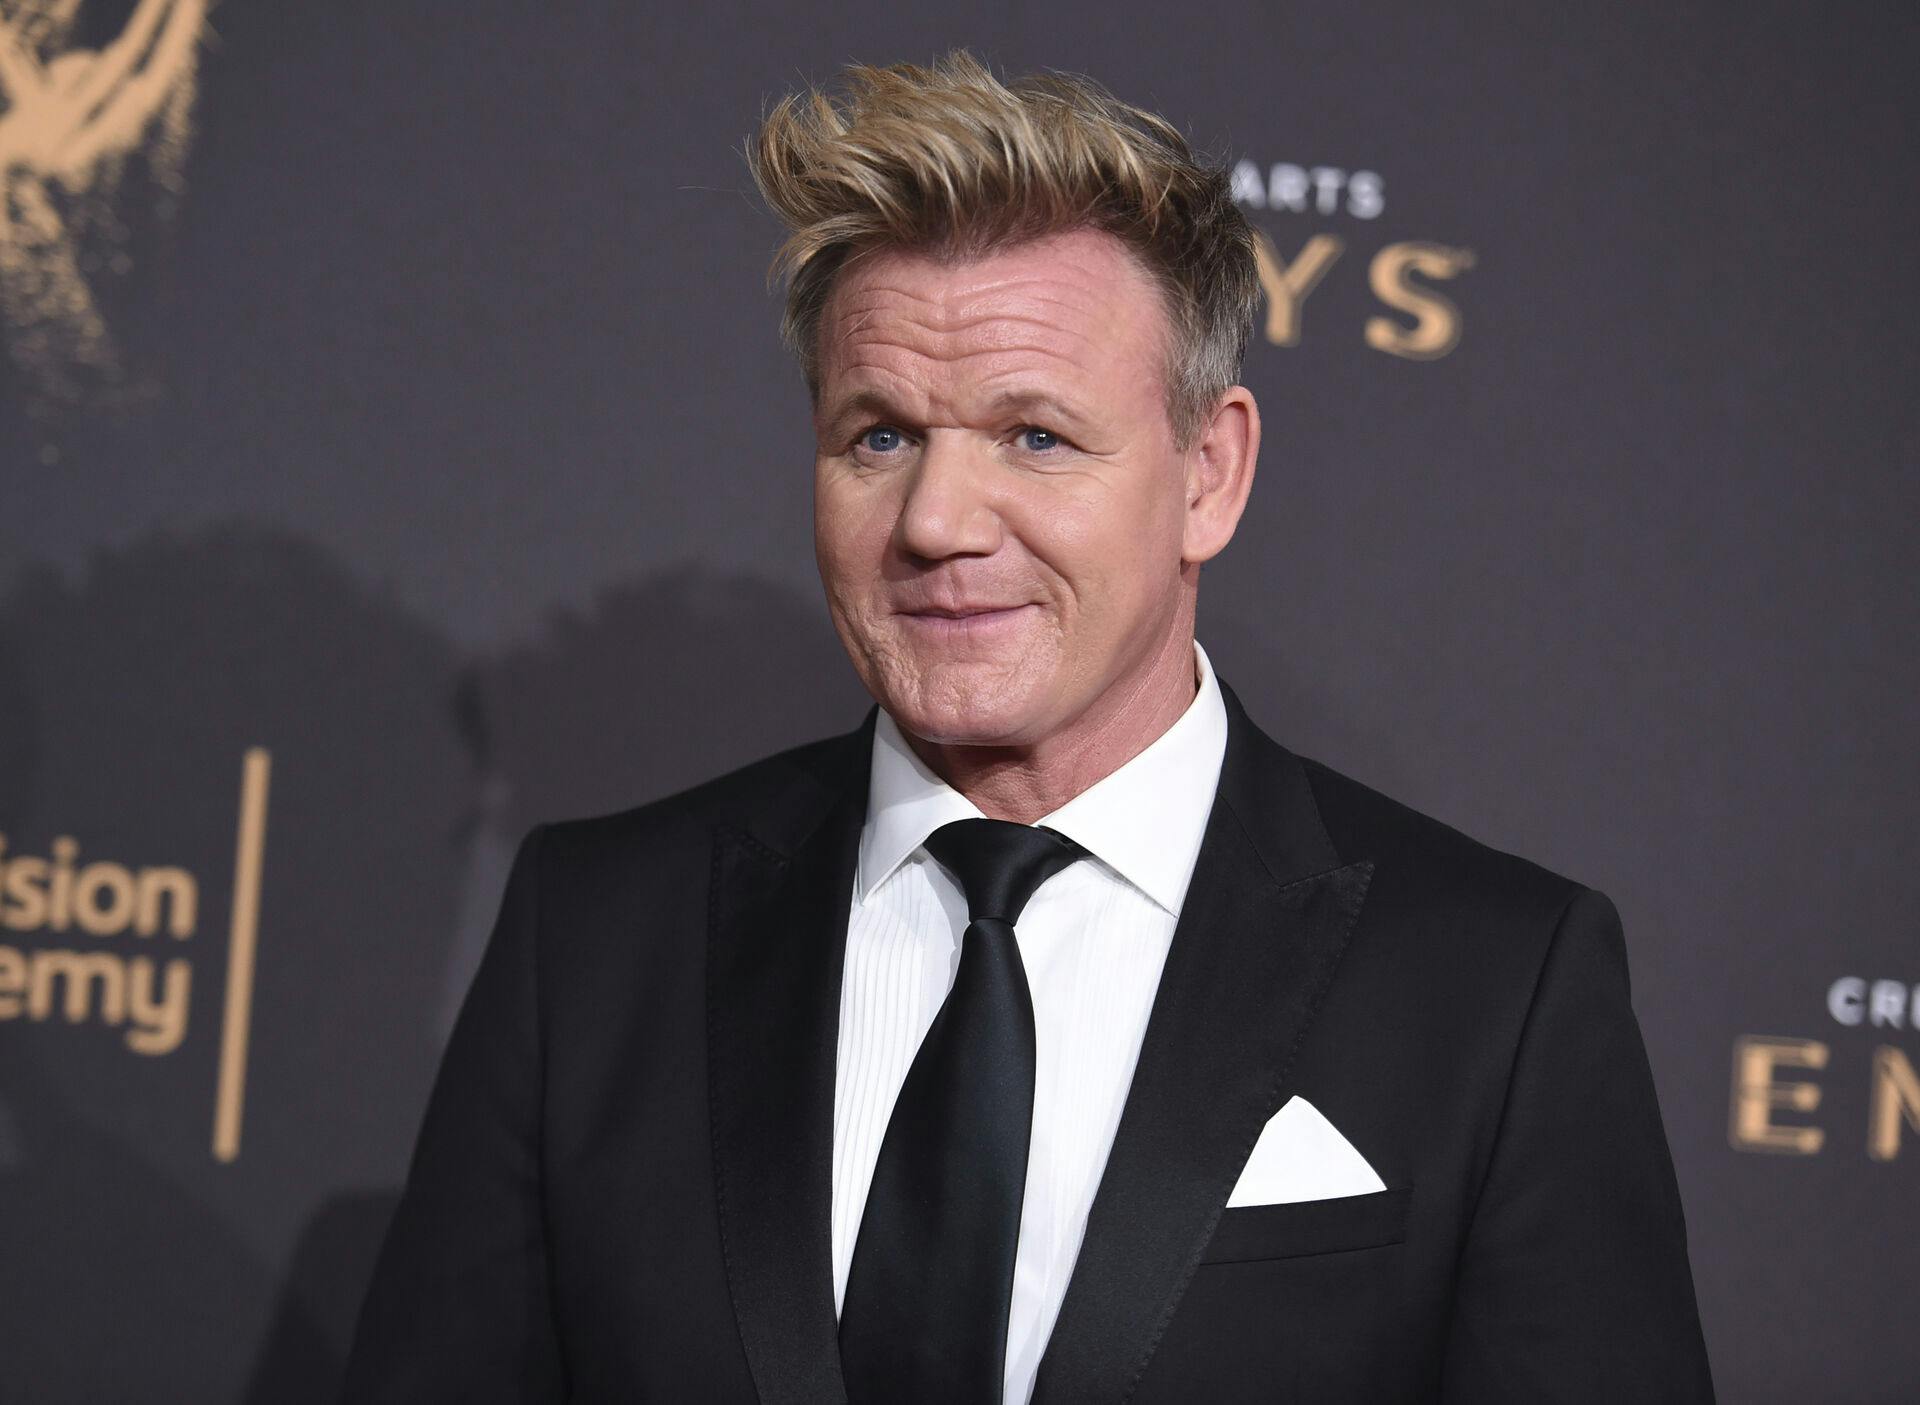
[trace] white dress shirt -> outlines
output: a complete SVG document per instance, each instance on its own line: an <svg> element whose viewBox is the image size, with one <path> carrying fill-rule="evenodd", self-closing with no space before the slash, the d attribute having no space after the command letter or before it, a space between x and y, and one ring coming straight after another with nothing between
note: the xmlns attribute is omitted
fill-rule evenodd
<svg viewBox="0 0 1920 1405"><path fill-rule="evenodd" d="M1128 762L1038 822L1076 840L1092 854L1044 882L1020 916L1015 931L1034 1006L1037 1056L1031 1142L1011 1301L1004 1402L1026 1405L1079 1251L1086 1220L1116 1132L1157 987L1213 803L1226 742L1226 711L1206 654L1195 645L1198 694L1174 725ZM845 956L837 1050L832 1181L832 1245L836 1313L842 1305L858 1229L884 1132L912 1059L952 985L968 914L962 890L921 846L937 827L981 812L920 762L884 709L875 727L867 817L862 831Z"/></svg>

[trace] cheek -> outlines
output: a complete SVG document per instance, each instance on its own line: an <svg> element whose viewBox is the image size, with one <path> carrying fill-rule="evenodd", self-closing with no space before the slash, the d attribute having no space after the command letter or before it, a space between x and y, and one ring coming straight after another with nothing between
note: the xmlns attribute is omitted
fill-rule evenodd
<svg viewBox="0 0 1920 1405"><path fill-rule="evenodd" d="M816 470L814 501L814 536L817 563L831 599L853 603L867 596L870 587L881 579L883 563L897 509L886 493L828 466Z"/></svg>
<svg viewBox="0 0 1920 1405"><path fill-rule="evenodd" d="M1030 507L1021 535L1029 550L1066 583L1080 613L1091 617L1128 612L1140 597L1156 593L1165 583L1162 578L1177 571L1183 531L1181 495L1140 484L1123 493L1103 484L1103 491L1076 495L1056 495Z"/></svg>

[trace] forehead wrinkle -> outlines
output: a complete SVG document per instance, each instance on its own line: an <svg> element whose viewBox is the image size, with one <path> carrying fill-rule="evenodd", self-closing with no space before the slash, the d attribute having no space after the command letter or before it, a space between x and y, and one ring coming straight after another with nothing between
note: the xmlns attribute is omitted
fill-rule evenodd
<svg viewBox="0 0 1920 1405"><path fill-rule="evenodd" d="M1062 288L1056 280L1030 280L1039 286L1005 285L979 291L955 301L956 315L963 316L978 307L977 317L1016 316L1020 314L1004 310L1007 304L1063 308L1069 311L1098 317L1105 289Z"/></svg>
<svg viewBox="0 0 1920 1405"><path fill-rule="evenodd" d="M956 284L954 277L941 278L939 287L927 292L918 291L909 283L897 281L897 275L853 282L837 290L838 312L842 317L858 312L871 312L896 299L916 306L913 314L947 331L987 318L1021 315L1006 308L1008 302L1062 309L1097 321L1113 309L1102 306L1112 301L1112 283L1092 278L1075 266L1064 279L1058 271L1002 273L983 282Z"/></svg>
<svg viewBox="0 0 1920 1405"><path fill-rule="evenodd" d="M882 399L895 402L928 399L931 392L924 380L908 373L897 366L870 359L854 359L843 368L843 379L848 382L833 399L833 408L861 400Z"/></svg>
<svg viewBox="0 0 1920 1405"><path fill-rule="evenodd" d="M952 309L939 328L944 335L959 337L975 334L992 337L1018 335L1022 329L1037 329L1048 334L1088 343L1096 341L1095 333L1113 320L1101 315L1099 310L1069 299L1035 297L1015 300L996 300L986 305L971 303Z"/></svg>
<svg viewBox="0 0 1920 1405"><path fill-rule="evenodd" d="M833 320L843 323L851 317L863 323L877 315L890 314L902 320L944 331L953 319L954 311L948 299L936 296L923 296L908 289L881 285L869 285L844 292L837 296Z"/></svg>
<svg viewBox="0 0 1920 1405"><path fill-rule="evenodd" d="M890 348L927 359L953 363L962 362L986 353L1022 351L1071 361L1090 349L1097 354L1107 350L1094 334L1095 328L1082 329L1035 317L984 316L944 330L909 321L876 321L870 314L841 331L836 341L846 355L874 348Z"/></svg>
<svg viewBox="0 0 1920 1405"><path fill-rule="evenodd" d="M833 297L842 301L857 303L863 300L880 300L896 298L911 302L938 305L948 300L939 293L925 293L917 291L911 286L882 279L849 280L836 287Z"/></svg>
<svg viewBox="0 0 1920 1405"><path fill-rule="evenodd" d="M905 324L939 335L959 335L980 327L998 323L1032 324L1081 336L1085 335L1064 323L1083 320L1091 325L1104 321L1097 310L1068 299L1036 297L1022 300L1019 306L962 304L958 306L923 301L924 312L890 306L890 298L852 299L834 318L844 336L887 314ZM1045 315L1046 308L1060 308L1071 315L1065 319Z"/></svg>
<svg viewBox="0 0 1920 1405"><path fill-rule="evenodd" d="M996 392L996 387L1010 379L1033 394L1048 394L1048 386L1063 388L1054 395L1056 399L1070 387L1077 392L1088 373L1084 366L1045 347L984 347L949 356L855 354L844 365L841 376L845 388L837 399L854 396L878 382L910 385L927 398L950 402L958 398L986 397Z"/></svg>
<svg viewBox="0 0 1920 1405"><path fill-rule="evenodd" d="M1038 322L1021 329L1048 332L1048 338L955 347L924 332L915 337L880 336L852 338L843 348L836 380L840 393L832 399L841 404L870 386L892 388L911 386L918 398L950 404L960 400L988 400L1009 380L1025 392L1081 402L1085 397L1088 377L1099 378L1108 359L1106 348L1093 347L1100 360L1070 354L1079 348L1063 346L1056 329Z"/></svg>
<svg viewBox="0 0 1920 1405"><path fill-rule="evenodd" d="M1025 297L1077 308L1097 318L1113 311L1111 303L1127 289L1145 291L1159 301L1163 291L1135 252L1114 236L1090 230L1070 230L969 256L947 257L933 251L904 247L868 249L836 277L833 298L850 306L863 306L869 299L890 297L958 313L981 301Z"/></svg>
<svg viewBox="0 0 1920 1405"><path fill-rule="evenodd" d="M1047 334L1085 343L1094 343L1092 328L1084 329L1042 317L1005 313L986 313L951 327L949 334L956 337L977 333L987 338L1019 336L1024 329L1036 329ZM1010 343L995 339L993 345L1006 345Z"/></svg>

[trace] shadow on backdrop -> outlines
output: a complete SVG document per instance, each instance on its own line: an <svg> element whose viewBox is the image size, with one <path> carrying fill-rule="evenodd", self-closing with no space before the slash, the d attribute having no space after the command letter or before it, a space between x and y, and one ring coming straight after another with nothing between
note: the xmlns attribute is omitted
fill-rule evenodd
<svg viewBox="0 0 1920 1405"><path fill-rule="evenodd" d="M167 1398L214 1399L227 1384L234 1323L271 1291L271 1274L225 1222L155 1167L133 1140L89 1124L66 1088L49 1077L28 1026L12 1018L0 1025L0 1300L0 1320L5 1320L5 1396L24 1384L35 1400L109 1401L153 1398L160 1380ZM41 808L42 712L24 671L21 642L0 631L0 831L15 839ZM13 930L0 930L0 941L18 941Z"/></svg>
<svg viewBox="0 0 1920 1405"><path fill-rule="evenodd" d="M772 582L688 565L655 572L601 589L586 609L555 611L538 637L471 666L455 693L453 715L477 773L454 952L443 983L436 1026L443 1039L479 960L518 840L536 822L616 811L684 789L776 751L859 725L870 703L828 622L823 602Z"/></svg>
<svg viewBox="0 0 1920 1405"><path fill-rule="evenodd" d="M132 972L141 961L184 969L174 1043L145 1050L133 1044L112 973L75 979L36 1016L0 1022L8 1103L22 1115L25 1185L6 1195L7 1213L32 1220L7 1238L0 1283L10 1379L31 1381L36 1400L237 1400L275 1307L275 1287L302 1225L341 1188L397 1183L438 1049L427 1019L449 950L472 771L446 714L459 663L452 647L385 593L367 588L320 548L292 533L231 524L183 534L151 533L95 555L71 577L47 568L22 572L0 597L0 697L11 739L1 745L0 825L9 865L70 841L78 870L100 861L134 873L158 865L188 874L197 897L184 930L98 932L10 907L0 942L47 966L50 951ZM244 1062L222 1058L242 758L255 746L270 753L258 945ZM221 1068L245 1072L237 1160L216 1160L212 1138Z"/></svg>
<svg viewBox="0 0 1920 1405"><path fill-rule="evenodd" d="M859 724L868 704L817 602L765 581L690 567L653 574L601 590L586 609L556 612L540 635L491 659L470 660L447 692L445 719L471 767L464 811L454 825L462 846L451 952L439 980L435 1009L418 1008L414 1020L444 1039L484 948L517 841L534 822L616 810L668 794L774 751ZM299 1234L275 1311L259 1348L245 1399L249 1405L302 1405L334 1398L357 1308L399 1191L370 1186L325 1197Z"/></svg>

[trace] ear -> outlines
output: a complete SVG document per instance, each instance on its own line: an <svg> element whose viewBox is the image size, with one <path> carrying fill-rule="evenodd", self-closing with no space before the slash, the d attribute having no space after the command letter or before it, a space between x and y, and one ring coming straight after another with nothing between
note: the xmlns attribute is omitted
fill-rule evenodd
<svg viewBox="0 0 1920 1405"><path fill-rule="evenodd" d="M1185 562L1197 564L1210 559L1226 547L1235 531L1251 489L1261 437L1261 424L1257 404L1250 390L1236 384L1219 399L1186 456L1186 517L1182 556Z"/></svg>

